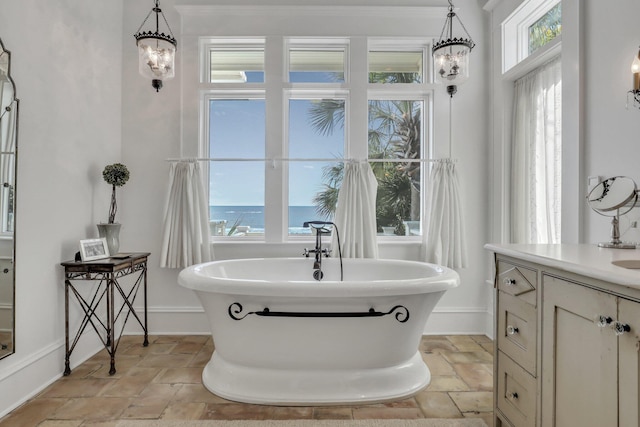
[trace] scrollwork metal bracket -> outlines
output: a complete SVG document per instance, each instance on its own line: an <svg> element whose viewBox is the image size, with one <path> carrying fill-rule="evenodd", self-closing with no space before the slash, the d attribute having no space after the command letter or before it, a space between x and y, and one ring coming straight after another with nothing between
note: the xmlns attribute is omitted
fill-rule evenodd
<svg viewBox="0 0 640 427"><path fill-rule="evenodd" d="M396 305L387 312L376 311L372 306L368 311L358 312L295 312L273 311L268 308L258 311L252 311L243 313L243 307L239 302L234 302L228 308L228 313L231 318L235 320L241 320L250 315L254 315L264 317L284 317L307 318L346 318L369 317L381 317L393 314L397 321L401 323L405 323L409 320L410 314L408 309L402 305Z"/></svg>

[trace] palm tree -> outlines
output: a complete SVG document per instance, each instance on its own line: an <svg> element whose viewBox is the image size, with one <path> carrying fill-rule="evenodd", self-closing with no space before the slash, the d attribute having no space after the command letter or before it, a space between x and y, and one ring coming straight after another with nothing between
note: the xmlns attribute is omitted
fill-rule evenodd
<svg viewBox="0 0 640 427"><path fill-rule="evenodd" d="M369 118L370 128L368 133L369 159L420 159L421 102L417 101L397 101L375 100L369 102ZM377 216L379 225L395 225L397 234L404 234L403 220L418 220L420 213L420 162L373 162L372 168L378 181ZM344 127L344 100L329 100L315 101L310 111L310 122L320 134L327 135ZM338 163L323 168L324 188L313 199L319 214L329 216L335 212L338 193L342 180L344 164ZM404 81L410 78L403 73L394 75L397 81ZM389 80L389 73L379 73L378 78Z"/></svg>
<svg viewBox="0 0 640 427"><path fill-rule="evenodd" d="M416 101L370 101L369 110L369 154L370 158L391 158L413 160L420 159L420 141L421 103ZM414 220L419 219L420 211L420 172L421 168L419 162L389 163L379 163L378 171L374 170L380 184L382 175L380 169L395 168L402 174L394 175L400 180L404 176L408 177L411 183L410 192L410 211L407 219ZM406 197L406 194L399 193L397 197Z"/></svg>

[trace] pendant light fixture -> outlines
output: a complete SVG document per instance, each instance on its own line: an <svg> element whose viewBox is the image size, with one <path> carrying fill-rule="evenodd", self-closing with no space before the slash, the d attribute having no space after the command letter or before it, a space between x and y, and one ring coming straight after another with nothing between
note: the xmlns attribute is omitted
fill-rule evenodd
<svg viewBox="0 0 640 427"><path fill-rule="evenodd" d="M148 14L134 36L137 42L139 61L139 70L140 74L147 78L151 79L153 88L158 92L163 85L163 80L169 80L175 76L175 55L177 47L177 42L159 5L159 0L154 0L155 5ZM155 31L140 31L147 21L153 12L155 15ZM169 33L160 33L159 27L161 15Z"/></svg>
<svg viewBox="0 0 640 427"><path fill-rule="evenodd" d="M449 0L449 8L445 24L441 33L439 40L433 44L432 51L435 67L435 82L447 84L447 91L451 97L457 92L457 85L464 83L469 78L469 55L475 44L460 19L454 11L454 7L451 0ZM456 19L466 36L454 37L453 31L454 17Z"/></svg>

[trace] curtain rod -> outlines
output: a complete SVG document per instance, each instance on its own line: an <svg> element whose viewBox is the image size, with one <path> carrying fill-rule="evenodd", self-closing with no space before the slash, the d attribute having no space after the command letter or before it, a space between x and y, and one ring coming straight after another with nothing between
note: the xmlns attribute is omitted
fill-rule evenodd
<svg viewBox="0 0 640 427"><path fill-rule="evenodd" d="M359 161L375 163L389 162L391 163L395 162L402 163L412 162L427 163L443 161L448 161L455 162L458 160L449 158L431 159L405 159L401 158L385 159L350 159L328 158L170 158L165 161L170 162L191 161L226 162L242 161L255 162L309 162L313 161L322 162L359 162Z"/></svg>

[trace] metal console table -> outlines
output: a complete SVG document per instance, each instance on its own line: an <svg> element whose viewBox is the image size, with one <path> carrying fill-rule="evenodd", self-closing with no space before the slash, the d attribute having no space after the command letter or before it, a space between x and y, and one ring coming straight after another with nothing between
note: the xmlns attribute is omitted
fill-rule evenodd
<svg viewBox="0 0 640 427"><path fill-rule="evenodd" d="M130 253L122 256L82 262L78 261L69 261L61 263L65 270L65 377L71 373L69 358L86 327L90 324L98 335L110 357L110 375L116 374L115 356L119 341L129 316L133 315L142 328L144 333L143 345L148 347L147 310L147 260L150 253ZM69 300L70 290L84 312L84 317L71 344L69 337ZM77 281L99 281L94 294L86 299L78 290L79 283L73 284ZM141 287L143 291L144 307L143 320L132 306ZM118 279L132 274L135 280L129 291L125 292ZM103 300L106 300L106 322L98 316L97 310ZM122 323L119 335L115 336L116 322L121 319ZM116 292L122 299L120 307L116 310Z"/></svg>

